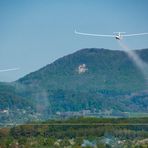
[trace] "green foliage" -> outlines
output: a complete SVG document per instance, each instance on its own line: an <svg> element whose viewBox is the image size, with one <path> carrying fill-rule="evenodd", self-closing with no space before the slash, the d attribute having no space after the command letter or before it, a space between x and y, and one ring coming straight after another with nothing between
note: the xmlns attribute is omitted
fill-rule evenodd
<svg viewBox="0 0 148 148"><path fill-rule="evenodd" d="M8 109L9 107L9 109L24 108L28 106L31 106L30 101L25 99L25 98L18 93L15 86L14 85L10 83L11 84L7 83L0 83L0 110L4 109Z"/></svg>
<svg viewBox="0 0 148 148"><path fill-rule="evenodd" d="M77 148L81 147L82 144L84 139L87 139L91 141L96 141L96 145L101 148L110 147L111 147L112 144L115 145L117 144L117 141L121 141L121 144L125 146L123 147L128 147L132 145L134 147L139 146L143 146L143 147L147 144L148 140L147 141L148 135L148 126L144 123L148 123L148 118L130 118L124 119L126 118L118 119L109 119L89 118L76 118L78 119L73 119L57 121L52 121L54 120L48 121L43 123L37 122L33 124L23 125L17 126L10 129L0 129L0 134L7 130L7 132L4 137L0 139L0 147L9 146L14 146L19 145L19 147L41 147L45 148L48 147L65 147L71 145L72 148ZM103 142L105 137L106 138L110 138L111 142L107 143ZM104 123L101 126L100 123ZM134 123L138 123L135 126Z"/></svg>

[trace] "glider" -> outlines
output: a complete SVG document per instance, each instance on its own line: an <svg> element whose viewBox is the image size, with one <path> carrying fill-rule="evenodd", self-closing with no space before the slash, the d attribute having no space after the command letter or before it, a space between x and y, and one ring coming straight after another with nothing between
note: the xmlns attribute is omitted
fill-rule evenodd
<svg viewBox="0 0 148 148"><path fill-rule="evenodd" d="M143 33L129 34L123 34L126 32L115 32L111 35L107 35L95 34L87 33L79 32L75 30L75 34L83 35L88 36L102 37L112 37L118 40L124 39L122 38L124 37L128 37L135 36L148 35L148 33Z"/></svg>

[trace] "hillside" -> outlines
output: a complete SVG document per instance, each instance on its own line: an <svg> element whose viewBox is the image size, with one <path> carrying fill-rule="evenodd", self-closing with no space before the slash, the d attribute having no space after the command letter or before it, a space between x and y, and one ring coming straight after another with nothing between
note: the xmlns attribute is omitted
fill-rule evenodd
<svg viewBox="0 0 148 148"><path fill-rule="evenodd" d="M4 109L13 108L22 108L26 106L29 106L30 104L29 100L26 100L25 98L18 94L18 92L16 90L15 86L10 83L0 83L0 110Z"/></svg>
<svg viewBox="0 0 148 148"><path fill-rule="evenodd" d="M145 89L144 79L140 70L136 66L131 59L129 59L127 55L122 51L117 51L102 49L83 49L67 56L61 58L39 70L28 75L16 81L24 85L31 86L35 84L43 88L49 88L53 89L55 88L67 90L75 90L77 89L81 91L92 90L105 89L110 90L133 91L141 90ZM148 50L142 50L137 52L144 61L148 61L146 54L148 55ZM81 73L78 72L78 67L84 63L86 67L86 71Z"/></svg>
<svg viewBox="0 0 148 148"><path fill-rule="evenodd" d="M76 52L72 54L65 56L46 66L34 72L29 74L22 78L16 81L11 83L11 87L15 88L15 93L6 88L7 89L0 89L1 99L1 108L3 108L3 103L1 98L3 97L3 92L6 94L11 93L16 95L10 100L16 100L18 95L19 101L28 102L33 109L43 115L52 114L58 111L63 112L67 111L94 110L98 111L101 110L110 110L124 112L148 112L148 93L146 83L141 71L137 67L133 61L128 57L126 53L122 51L118 51L103 49L98 49L92 48L90 49L83 49ZM136 50L137 53L143 61L148 62L148 49L141 50ZM11 97L6 97L7 101ZM19 103L14 103L15 105L11 107L13 107ZM23 106L24 108L27 104ZM18 107L22 108L22 106Z"/></svg>

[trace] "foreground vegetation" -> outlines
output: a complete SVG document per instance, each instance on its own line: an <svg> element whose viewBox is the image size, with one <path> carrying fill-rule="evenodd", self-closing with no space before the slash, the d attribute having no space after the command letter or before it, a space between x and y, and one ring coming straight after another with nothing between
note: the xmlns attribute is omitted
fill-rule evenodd
<svg viewBox="0 0 148 148"><path fill-rule="evenodd" d="M12 148L16 147L29 148L60 148L64 147L71 148L92 147L96 148L115 147L134 147L141 147L145 148L148 147L148 118L132 118L112 119L90 118L71 118L73 119L61 120L57 120L59 121L52 120L45 122L34 122L23 125L20 125L9 128L0 128L0 148Z"/></svg>

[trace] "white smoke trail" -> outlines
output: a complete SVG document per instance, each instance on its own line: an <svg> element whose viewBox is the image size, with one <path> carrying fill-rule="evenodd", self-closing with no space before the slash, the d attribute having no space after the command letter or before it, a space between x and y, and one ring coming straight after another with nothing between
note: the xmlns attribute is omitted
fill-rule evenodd
<svg viewBox="0 0 148 148"><path fill-rule="evenodd" d="M130 49L127 45L123 44L123 41L122 43L119 39L118 41L119 45L124 49L124 53L125 51L126 53L129 57L130 58L131 58L136 65L141 71L144 77L148 84L148 64L141 59L140 58L136 53L136 52Z"/></svg>
<svg viewBox="0 0 148 148"><path fill-rule="evenodd" d="M0 72L4 72L13 71L19 70L19 68L12 68L10 69L6 69L0 70Z"/></svg>

